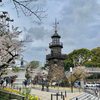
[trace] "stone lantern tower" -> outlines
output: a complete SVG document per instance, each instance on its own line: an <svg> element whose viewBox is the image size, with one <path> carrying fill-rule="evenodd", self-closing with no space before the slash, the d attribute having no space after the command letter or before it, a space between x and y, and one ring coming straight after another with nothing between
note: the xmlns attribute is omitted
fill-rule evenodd
<svg viewBox="0 0 100 100"><path fill-rule="evenodd" d="M60 67L64 67L64 61L66 58L66 54L62 54L61 51L62 47L63 49L63 43L61 42L60 41L61 36L57 33L56 26L57 28L57 24L55 21L55 33L51 36L52 40L52 41L53 42L49 43L49 47L51 50L51 54L46 55L46 59L49 63L49 67L50 66L55 64Z"/></svg>
<svg viewBox="0 0 100 100"><path fill-rule="evenodd" d="M49 81L52 76L50 76L51 72L52 72L55 70L52 68L57 67L55 68L60 67L63 69L64 69L64 61L66 58L66 54L62 54L61 51L61 50L63 47L63 43L61 42L60 41L61 36L57 33L57 28L56 30L57 26L57 22L55 20L55 33L51 36L52 40L51 44L50 42L49 45L50 50L51 48L51 53L47 55L46 56L46 60L48 61L49 65L49 74L48 72L49 79L48 77Z"/></svg>

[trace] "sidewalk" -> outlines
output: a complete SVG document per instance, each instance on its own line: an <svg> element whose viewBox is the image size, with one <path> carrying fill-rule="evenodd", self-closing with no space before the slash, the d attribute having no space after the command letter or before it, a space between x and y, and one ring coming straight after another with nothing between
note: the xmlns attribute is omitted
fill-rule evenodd
<svg viewBox="0 0 100 100"><path fill-rule="evenodd" d="M51 100L51 94L55 94L55 93L43 91L38 90L34 89L32 89L31 92L31 94L33 94L38 97L41 98L43 99L41 100ZM69 99L70 98L80 94L79 92L74 92L76 93L67 93L67 97L65 97L65 100ZM60 98L62 97L61 96L60 97L59 95L58 100L64 100ZM56 100L56 96L53 96L53 100Z"/></svg>
<svg viewBox="0 0 100 100"><path fill-rule="evenodd" d="M41 91L41 86L40 85L37 85L37 86L31 86L31 85L27 86L27 88L31 88L31 94L34 95L37 97L41 98L42 100L51 100L51 94L56 94L58 92L58 88L56 87L54 88L49 87L50 90L52 90L52 92L50 91L50 92L48 92L46 91L46 87L44 88L45 91ZM66 100L80 94L79 91L77 91L73 93L67 92L67 97L65 97L65 100ZM65 88L64 90L63 88L59 88L59 92L61 94L61 90L63 92L63 94L65 96L65 91L69 91L70 88L69 89ZM58 100L63 100L63 99L61 99L61 96L58 96ZM56 96L53 96L53 100L56 100ZM18 86L18 87L24 87L22 85ZM38 90L37 88L39 88ZM17 86L16 86L17 87ZM34 87L34 88L33 88Z"/></svg>
<svg viewBox="0 0 100 100"><path fill-rule="evenodd" d="M45 91L41 91L41 86L40 85L34 86L29 85L28 87L27 85L27 88L31 88L31 94L36 96L37 97L41 98L43 100L51 100L51 94L56 94L58 90L58 87L52 88L54 87L51 88L50 86L49 89L54 90L56 90L56 93L55 91L53 92L49 91L51 92L47 92L46 90L46 86L45 89ZM66 96L67 95L65 98L65 100L66 100L75 96L79 95L81 93L83 92L81 92L77 91L73 93L67 92ZM64 89L60 87L59 90L60 95L61 93L60 91L62 90L63 91L69 91L70 88L66 88ZM62 97L61 96L60 97L59 95L58 100L64 100L60 98ZM56 96L53 96L53 100L56 100ZM66 92L63 92L64 96L65 94L64 93ZM20 86L18 87L23 87L21 86ZM38 90L36 89L39 88ZM76 90L75 88L74 90ZM36 88L33 88L34 87Z"/></svg>

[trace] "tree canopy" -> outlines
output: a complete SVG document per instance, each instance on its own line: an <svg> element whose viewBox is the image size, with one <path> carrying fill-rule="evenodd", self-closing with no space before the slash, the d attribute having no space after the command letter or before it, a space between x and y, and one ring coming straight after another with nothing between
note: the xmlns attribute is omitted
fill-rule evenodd
<svg viewBox="0 0 100 100"><path fill-rule="evenodd" d="M81 48L81 49L72 50L74 51L72 52L67 55L67 59L65 61L65 70L69 70L70 67L75 67L79 65L83 65L81 66L85 65L85 64L90 58L90 50L89 50L85 48Z"/></svg>
<svg viewBox="0 0 100 100"><path fill-rule="evenodd" d="M80 65L80 66L93 67L91 66L96 67L100 67L100 47L96 47L98 48L94 48L91 50L87 50L89 49L84 48L73 50L73 52L72 52L67 55L67 59L65 61L65 65L64 66L65 70L69 70L70 67L76 67Z"/></svg>
<svg viewBox="0 0 100 100"><path fill-rule="evenodd" d="M83 78L84 79L88 76L89 76L86 69L82 66L78 66L80 67L76 67L75 66L74 71L71 76L68 77L70 78L68 78L71 83L72 80L72 87L74 85L75 81L79 80Z"/></svg>
<svg viewBox="0 0 100 100"><path fill-rule="evenodd" d="M23 31L18 31L18 27L14 28L12 25L12 31L9 32L5 27L1 29L0 30L0 76L2 74L3 70L4 70L9 66L15 65L14 64L15 60L21 59L19 58L22 56L22 52L26 51L24 50L25 49L21 47L24 47L24 43L23 45L24 42L19 40L19 36L22 32Z"/></svg>

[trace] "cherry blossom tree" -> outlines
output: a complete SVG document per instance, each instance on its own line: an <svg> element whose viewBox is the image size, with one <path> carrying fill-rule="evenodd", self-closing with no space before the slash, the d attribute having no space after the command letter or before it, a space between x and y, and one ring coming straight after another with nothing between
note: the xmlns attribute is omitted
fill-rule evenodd
<svg viewBox="0 0 100 100"><path fill-rule="evenodd" d="M77 66L79 67L75 67L71 76L68 77L68 78L71 84L72 81L72 87L74 85L75 81L77 81L83 78L84 79L89 76L87 68L86 70L84 66Z"/></svg>
<svg viewBox="0 0 100 100"><path fill-rule="evenodd" d="M13 66L11 65L15 64L15 60L21 59L19 58L22 56L22 52L24 52L25 51L24 46L25 48L24 43L25 41L20 40L19 37L19 36L22 32L23 31L18 31L18 27L14 28L12 25L12 31L9 31L6 27L0 28L0 77L2 75L3 71L5 71L8 66Z"/></svg>

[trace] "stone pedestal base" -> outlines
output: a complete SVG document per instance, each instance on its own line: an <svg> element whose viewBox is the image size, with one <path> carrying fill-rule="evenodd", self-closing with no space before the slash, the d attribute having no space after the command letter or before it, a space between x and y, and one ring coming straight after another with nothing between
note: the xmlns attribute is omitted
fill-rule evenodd
<svg viewBox="0 0 100 100"><path fill-rule="evenodd" d="M27 79L25 77L26 69L21 67L20 66L18 73L18 78L16 78L16 81L12 84L15 85L22 85L24 79Z"/></svg>
<svg viewBox="0 0 100 100"><path fill-rule="evenodd" d="M23 79L17 78L16 77L16 81L12 84L15 85L22 85L24 79L22 78Z"/></svg>

